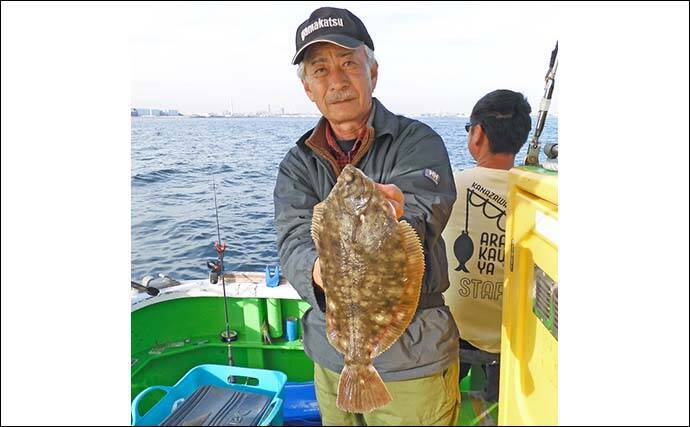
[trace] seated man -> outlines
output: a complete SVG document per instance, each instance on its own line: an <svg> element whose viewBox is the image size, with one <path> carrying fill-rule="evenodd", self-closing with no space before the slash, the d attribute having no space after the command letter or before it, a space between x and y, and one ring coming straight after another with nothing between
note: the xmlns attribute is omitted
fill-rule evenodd
<svg viewBox="0 0 690 427"><path fill-rule="evenodd" d="M466 126L469 152L476 161L478 166L456 173L454 177L458 196L447 226L442 235L445 242L448 259L450 286L444 294L447 303L450 307L460 332L461 363L460 379L467 374L473 362L483 365L487 379L485 400L497 401L501 328L502 294L504 275L504 257L508 170L513 167L515 156L526 141L531 125L530 106L522 94L508 90L496 90L482 97L473 108L469 122Z"/></svg>

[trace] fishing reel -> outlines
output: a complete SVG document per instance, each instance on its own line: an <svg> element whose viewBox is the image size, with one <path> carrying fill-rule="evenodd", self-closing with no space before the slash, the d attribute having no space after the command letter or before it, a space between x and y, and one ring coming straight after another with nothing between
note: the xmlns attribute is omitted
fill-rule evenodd
<svg viewBox="0 0 690 427"><path fill-rule="evenodd" d="M558 156L558 143L548 143L544 146L543 150L548 159L556 159Z"/></svg>
<svg viewBox="0 0 690 427"><path fill-rule="evenodd" d="M547 159L542 166L545 169L558 172L558 143L549 143L544 146L544 153L547 157Z"/></svg>
<svg viewBox="0 0 690 427"><path fill-rule="evenodd" d="M209 280L211 284L217 284L219 276L222 274L223 253L225 252L226 248L225 243L214 242L214 247L218 253L218 258L215 262L211 261L207 262L207 267L211 270L209 274Z"/></svg>
<svg viewBox="0 0 690 427"><path fill-rule="evenodd" d="M208 261L207 264L208 268L211 270L209 274L209 280L211 284L217 284L218 282L219 276L221 273L221 266L219 262Z"/></svg>

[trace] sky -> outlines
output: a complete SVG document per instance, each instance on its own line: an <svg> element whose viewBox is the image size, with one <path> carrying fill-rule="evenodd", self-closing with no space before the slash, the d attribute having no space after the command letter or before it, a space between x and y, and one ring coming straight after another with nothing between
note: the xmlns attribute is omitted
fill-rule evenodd
<svg viewBox="0 0 690 427"><path fill-rule="evenodd" d="M294 41L296 28L319 6L344 7L362 19L372 38L379 67L379 79L374 94L392 111L402 114L441 113L469 113L480 96L496 89L509 89L523 92L536 112L544 90L544 79L551 51L559 37L559 20L567 16L567 10L557 5L543 5L535 3L505 4L448 3L316 2L200 3L130 5L129 38L131 81L131 106L179 110L184 113L220 113L233 107L234 112L253 112L270 110L303 113L318 113L316 107L306 96L291 62L295 49ZM558 113L558 74L550 113ZM560 45L560 52L567 55L567 48Z"/></svg>

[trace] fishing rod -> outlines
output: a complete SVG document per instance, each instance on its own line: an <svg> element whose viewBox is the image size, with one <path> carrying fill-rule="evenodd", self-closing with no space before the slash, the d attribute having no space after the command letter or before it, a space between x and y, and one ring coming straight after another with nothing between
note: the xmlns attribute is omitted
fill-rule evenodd
<svg viewBox="0 0 690 427"><path fill-rule="evenodd" d="M237 339L237 332L230 329L226 290L223 258L226 246L221 239L220 232L215 179L213 179L214 202L217 230L218 241L213 244L218 254L218 258L216 263L210 262L206 264L211 268L210 279L211 283L216 284L218 281L218 275L220 275L223 289L225 321L225 330L221 334L221 340L228 344L228 364L233 367L233 359L232 355L231 342ZM231 375L228 380L233 383Z"/></svg>
<svg viewBox="0 0 690 427"><path fill-rule="evenodd" d="M532 166L539 166L539 161L538 157L539 153L539 138L543 129L552 97L554 87L556 70L558 65L557 52L558 54L558 41L551 55L549 69L545 77L546 83L543 97L540 104L537 122L528 151L525 161L525 165Z"/></svg>

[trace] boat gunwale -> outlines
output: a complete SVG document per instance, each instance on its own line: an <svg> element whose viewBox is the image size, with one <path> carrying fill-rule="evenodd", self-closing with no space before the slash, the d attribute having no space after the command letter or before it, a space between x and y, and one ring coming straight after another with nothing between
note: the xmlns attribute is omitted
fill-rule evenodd
<svg viewBox="0 0 690 427"><path fill-rule="evenodd" d="M303 300L292 286L282 275L279 285L275 287L266 286L265 274L261 272L226 272L225 280L226 295L231 298L270 298L294 300ZM223 297L223 286L220 280L217 284L211 284L208 279L180 281L173 286L159 287L154 284L151 286L159 289L160 293L154 297L146 293L132 290L130 295L131 301L131 313L150 305L183 298L208 297Z"/></svg>

